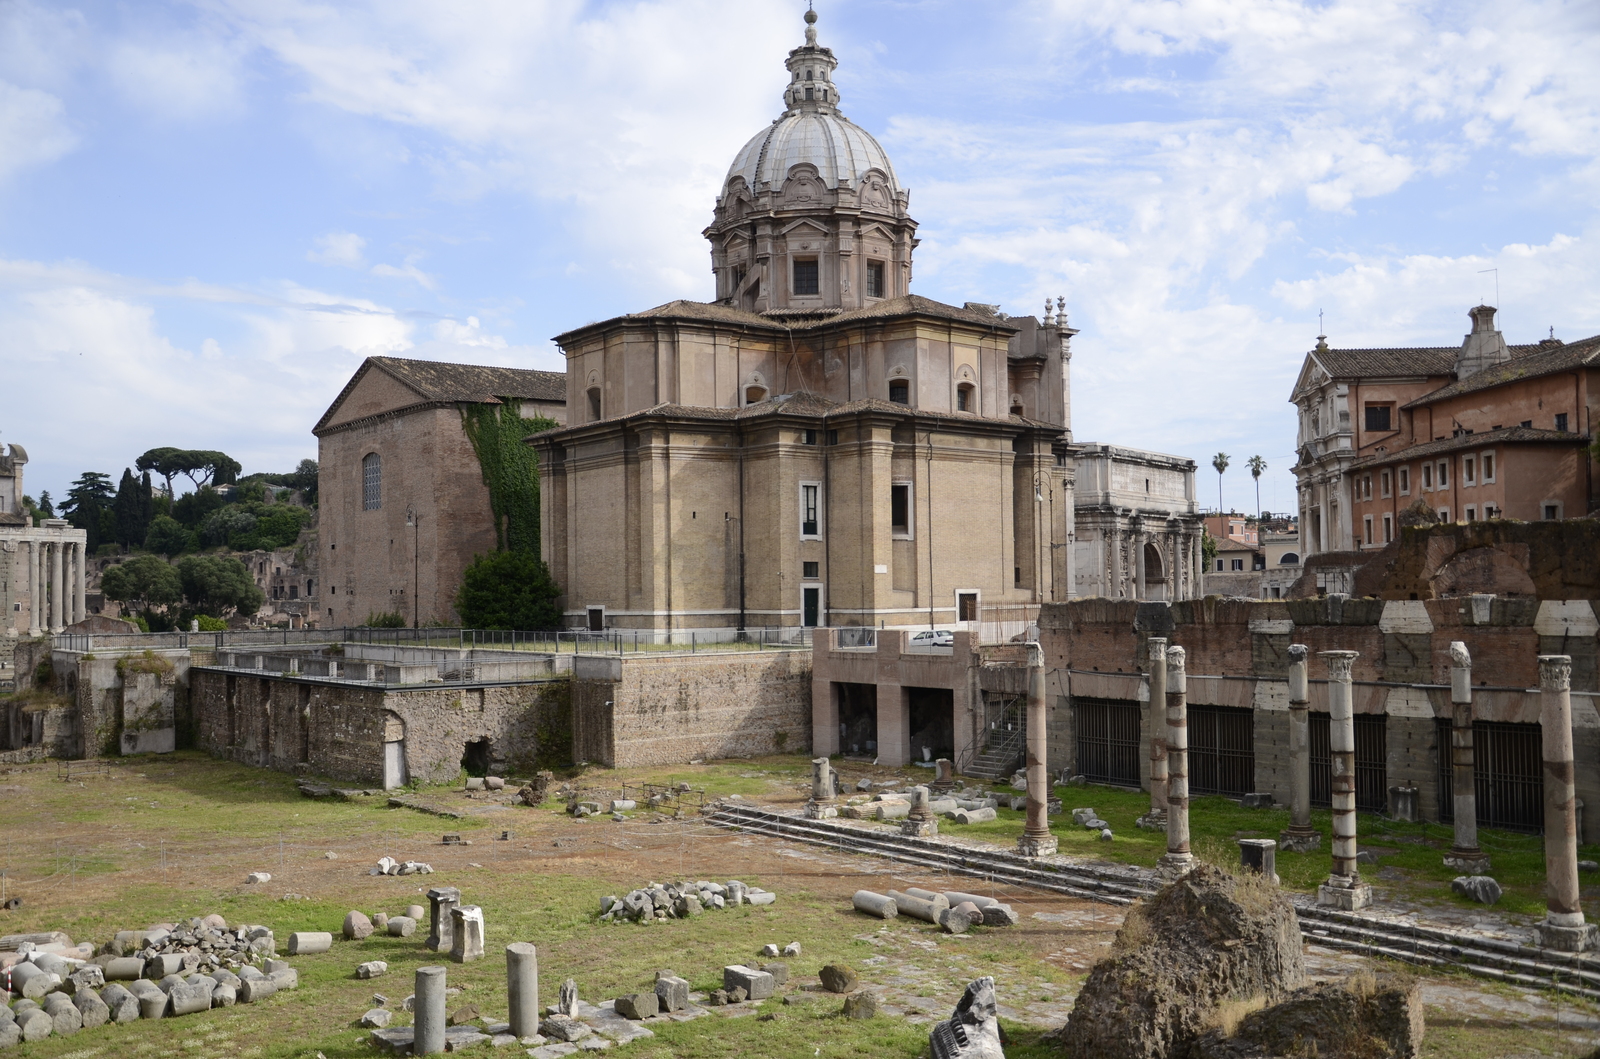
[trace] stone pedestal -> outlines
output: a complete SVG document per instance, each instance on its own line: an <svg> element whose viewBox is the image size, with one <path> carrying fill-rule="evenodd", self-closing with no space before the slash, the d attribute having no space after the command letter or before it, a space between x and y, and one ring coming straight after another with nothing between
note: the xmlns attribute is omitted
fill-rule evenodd
<svg viewBox="0 0 1600 1059"><path fill-rule="evenodd" d="M940 758L935 760L936 776L931 786L932 790L939 792L946 792L955 789L955 782L953 768L953 763L948 759Z"/></svg>
<svg viewBox="0 0 1600 1059"><path fill-rule="evenodd" d="M937 818L931 810L928 787L924 786L913 787L913 801L907 817L901 821L900 828L901 835L919 837L932 837L938 834Z"/></svg>
<svg viewBox="0 0 1600 1059"><path fill-rule="evenodd" d="M1477 875L1488 874L1492 867L1491 858L1480 849L1461 850L1453 847L1442 859L1445 866L1469 875Z"/></svg>
<svg viewBox="0 0 1600 1059"><path fill-rule="evenodd" d="M434 951L449 951L452 944L452 923L450 911L461 902L459 889L452 887L435 887L428 890L427 894L430 904L430 933L425 943L427 948Z"/></svg>
<svg viewBox="0 0 1600 1059"><path fill-rule="evenodd" d="M1414 823L1419 820L1418 808L1419 792L1417 787L1391 786L1388 790L1388 802L1391 820Z"/></svg>
<svg viewBox="0 0 1600 1059"><path fill-rule="evenodd" d="M809 800L804 807L804 816L809 819L829 819L838 817L838 809L837 805L820 803L814 800Z"/></svg>
<svg viewBox="0 0 1600 1059"><path fill-rule="evenodd" d="M836 786L833 772L828 758L824 756L812 760L813 768L812 795L811 800L820 803L828 803L834 801L836 794Z"/></svg>
<svg viewBox="0 0 1600 1059"><path fill-rule="evenodd" d="M482 959L484 955L484 923L482 910L479 906L459 905L451 908L452 934L450 955L453 962L462 963Z"/></svg>
<svg viewBox="0 0 1600 1059"><path fill-rule="evenodd" d="M1313 852L1320 849L1322 836L1318 831L1308 831L1304 833L1297 833L1292 828L1279 833L1278 848L1287 852L1304 853Z"/></svg>
<svg viewBox="0 0 1600 1059"><path fill-rule="evenodd" d="M1320 906L1347 911L1356 911L1369 906L1372 900L1372 894L1370 885L1362 881L1358 875L1342 877L1330 875L1328 882L1319 885L1316 903Z"/></svg>
<svg viewBox="0 0 1600 1059"><path fill-rule="evenodd" d="M1584 923L1579 915L1580 922L1574 925L1546 922L1534 927L1535 943L1538 947L1561 952L1578 953L1593 951L1597 946L1599 929L1594 924Z"/></svg>
<svg viewBox="0 0 1600 1059"><path fill-rule="evenodd" d="M1275 886L1281 883L1275 868L1275 858L1277 843L1269 839L1238 839L1241 867L1267 878Z"/></svg>

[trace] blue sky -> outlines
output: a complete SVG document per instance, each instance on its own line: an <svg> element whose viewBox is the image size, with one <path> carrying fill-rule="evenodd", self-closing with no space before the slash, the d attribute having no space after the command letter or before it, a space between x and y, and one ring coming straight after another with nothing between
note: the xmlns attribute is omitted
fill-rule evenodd
<svg viewBox="0 0 1600 1059"><path fill-rule="evenodd" d="M320 4L282 0L69 4L0 0L0 437L29 449L28 489L59 495L81 470L119 472L152 445L224 449L253 470L285 470L316 451L309 429L365 355L388 354L560 369L550 336L594 319L712 293L708 248L699 234L733 154L779 112L786 51L802 41L801 3L771 0L592 3L529 0ZM1291 509L1294 418L1286 397L1323 312L1332 345L1457 345L1478 300L1498 301L1510 341L1600 333L1600 66L1600 4L1069 0L998 3L828 0L820 5L820 39L839 55L843 111L886 146L921 227L913 291L948 302L985 301L1022 314L1061 294L1074 325L1074 435L1181 454L1201 461L1201 502L1216 503L1212 453L1232 454L1223 494L1230 507L1255 508L1246 457L1264 455L1263 507Z"/></svg>

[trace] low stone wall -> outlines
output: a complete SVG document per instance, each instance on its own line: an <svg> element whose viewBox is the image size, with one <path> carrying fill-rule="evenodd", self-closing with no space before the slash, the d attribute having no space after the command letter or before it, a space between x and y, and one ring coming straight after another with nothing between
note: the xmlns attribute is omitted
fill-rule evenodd
<svg viewBox="0 0 1600 1059"><path fill-rule="evenodd" d="M191 695L199 745L216 755L255 766L318 775L369 786L381 786L398 777L385 774L386 744L399 743L404 767L398 781L448 782L458 776L469 743L484 743L482 754L493 772L523 774L566 762L570 688L564 679L486 686L438 685L403 688L387 688L271 673L258 675L197 666L191 674Z"/></svg>
<svg viewBox="0 0 1600 1059"><path fill-rule="evenodd" d="M808 650L705 653L690 655L575 658L572 698L574 758L613 767L631 767L682 763L692 760L810 751L812 658Z"/></svg>

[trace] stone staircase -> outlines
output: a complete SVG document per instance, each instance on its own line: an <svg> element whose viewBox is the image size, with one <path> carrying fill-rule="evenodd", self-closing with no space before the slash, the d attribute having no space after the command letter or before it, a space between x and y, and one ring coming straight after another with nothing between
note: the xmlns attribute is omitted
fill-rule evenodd
<svg viewBox="0 0 1600 1059"><path fill-rule="evenodd" d="M1026 746L1026 710L1021 708L1009 709L1000 721L990 730L988 739L984 746L957 769L961 775L993 782L1009 779L1024 761Z"/></svg>

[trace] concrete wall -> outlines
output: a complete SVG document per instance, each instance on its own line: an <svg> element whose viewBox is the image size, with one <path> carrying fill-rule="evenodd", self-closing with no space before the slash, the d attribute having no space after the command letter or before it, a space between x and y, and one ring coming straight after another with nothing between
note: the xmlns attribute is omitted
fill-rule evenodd
<svg viewBox="0 0 1600 1059"><path fill-rule="evenodd" d="M599 657L575 659L572 689L573 759L616 767L674 764L698 759L809 752L811 745L811 656L804 651L725 652L657 657Z"/></svg>

